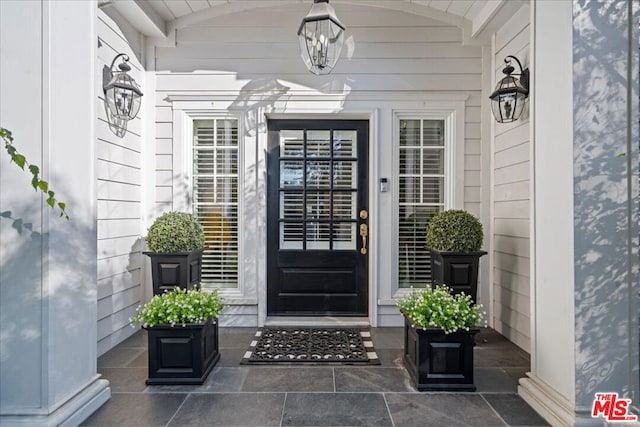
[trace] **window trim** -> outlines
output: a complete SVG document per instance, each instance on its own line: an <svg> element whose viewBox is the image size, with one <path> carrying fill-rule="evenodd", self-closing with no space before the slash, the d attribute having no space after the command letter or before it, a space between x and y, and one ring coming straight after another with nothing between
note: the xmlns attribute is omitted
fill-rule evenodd
<svg viewBox="0 0 640 427"><path fill-rule="evenodd" d="M464 209L464 102L460 102L448 109L436 109L412 111L400 110L393 110L393 174L394 178L393 187L393 233L392 294L392 302L397 298L401 298L409 292L411 288L399 288L399 270L398 266L399 246L399 213L400 142L400 120L442 120L444 124L444 148L445 152L444 167L445 182L444 187L444 209Z"/></svg>

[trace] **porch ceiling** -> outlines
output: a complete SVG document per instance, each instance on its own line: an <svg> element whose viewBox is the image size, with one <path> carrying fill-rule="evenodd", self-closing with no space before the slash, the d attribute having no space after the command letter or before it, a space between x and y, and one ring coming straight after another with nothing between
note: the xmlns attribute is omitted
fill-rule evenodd
<svg viewBox="0 0 640 427"><path fill-rule="evenodd" d="M113 0L101 2L101 5L112 5L137 29L143 34L150 37L163 38L177 28L182 28L207 19L252 9L289 5L311 4L312 0ZM337 6L339 14L339 5L351 5L389 9L423 16L463 28L465 36L469 41L474 39L486 42L495 29L502 25L508 19L528 0L331 0L332 5Z"/></svg>

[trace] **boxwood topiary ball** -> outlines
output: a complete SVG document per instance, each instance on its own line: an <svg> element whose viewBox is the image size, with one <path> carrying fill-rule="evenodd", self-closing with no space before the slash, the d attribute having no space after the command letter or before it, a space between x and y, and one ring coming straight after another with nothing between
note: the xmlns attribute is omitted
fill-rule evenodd
<svg viewBox="0 0 640 427"><path fill-rule="evenodd" d="M204 246L205 236L202 228L195 217L191 214L182 212L168 212L157 218L149 229L147 239L147 245L150 251L158 253L189 252L193 250L202 248Z"/></svg>
<svg viewBox="0 0 640 427"><path fill-rule="evenodd" d="M474 252L480 250L482 244L483 236L482 224L476 217L463 210L446 210L438 213L431 218L427 227L426 240L427 246L432 249L442 252Z"/></svg>

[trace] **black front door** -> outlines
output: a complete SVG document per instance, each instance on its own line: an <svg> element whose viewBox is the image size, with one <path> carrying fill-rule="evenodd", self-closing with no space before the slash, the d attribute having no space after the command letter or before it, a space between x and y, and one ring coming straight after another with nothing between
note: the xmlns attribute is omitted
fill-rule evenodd
<svg viewBox="0 0 640 427"><path fill-rule="evenodd" d="M368 308L368 120L270 120L269 124L267 198L267 311L269 315L327 315L358 316L367 315Z"/></svg>

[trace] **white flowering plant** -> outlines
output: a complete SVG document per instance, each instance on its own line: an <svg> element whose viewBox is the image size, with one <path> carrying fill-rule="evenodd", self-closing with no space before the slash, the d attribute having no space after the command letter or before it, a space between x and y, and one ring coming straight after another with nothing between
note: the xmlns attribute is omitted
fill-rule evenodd
<svg viewBox="0 0 640 427"><path fill-rule="evenodd" d="M147 303L138 307L134 316L130 320L133 326L140 325L144 327L150 327L158 325L184 326L194 323L202 323L217 318L224 306L222 299L215 290L211 292L198 289L187 290L177 287L171 290L155 296Z"/></svg>
<svg viewBox="0 0 640 427"><path fill-rule="evenodd" d="M412 289L410 293L396 302L400 312L410 319L412 327L425 329L432 328L440 328L447 334L461 330L468 330L482 323L486 313L482 311L482 305L473 303L471 296L463 293L453 294L450 288L443 284L434 288L428 287L421 289ZM486 320L483 325L486 326Z"/></svg>

